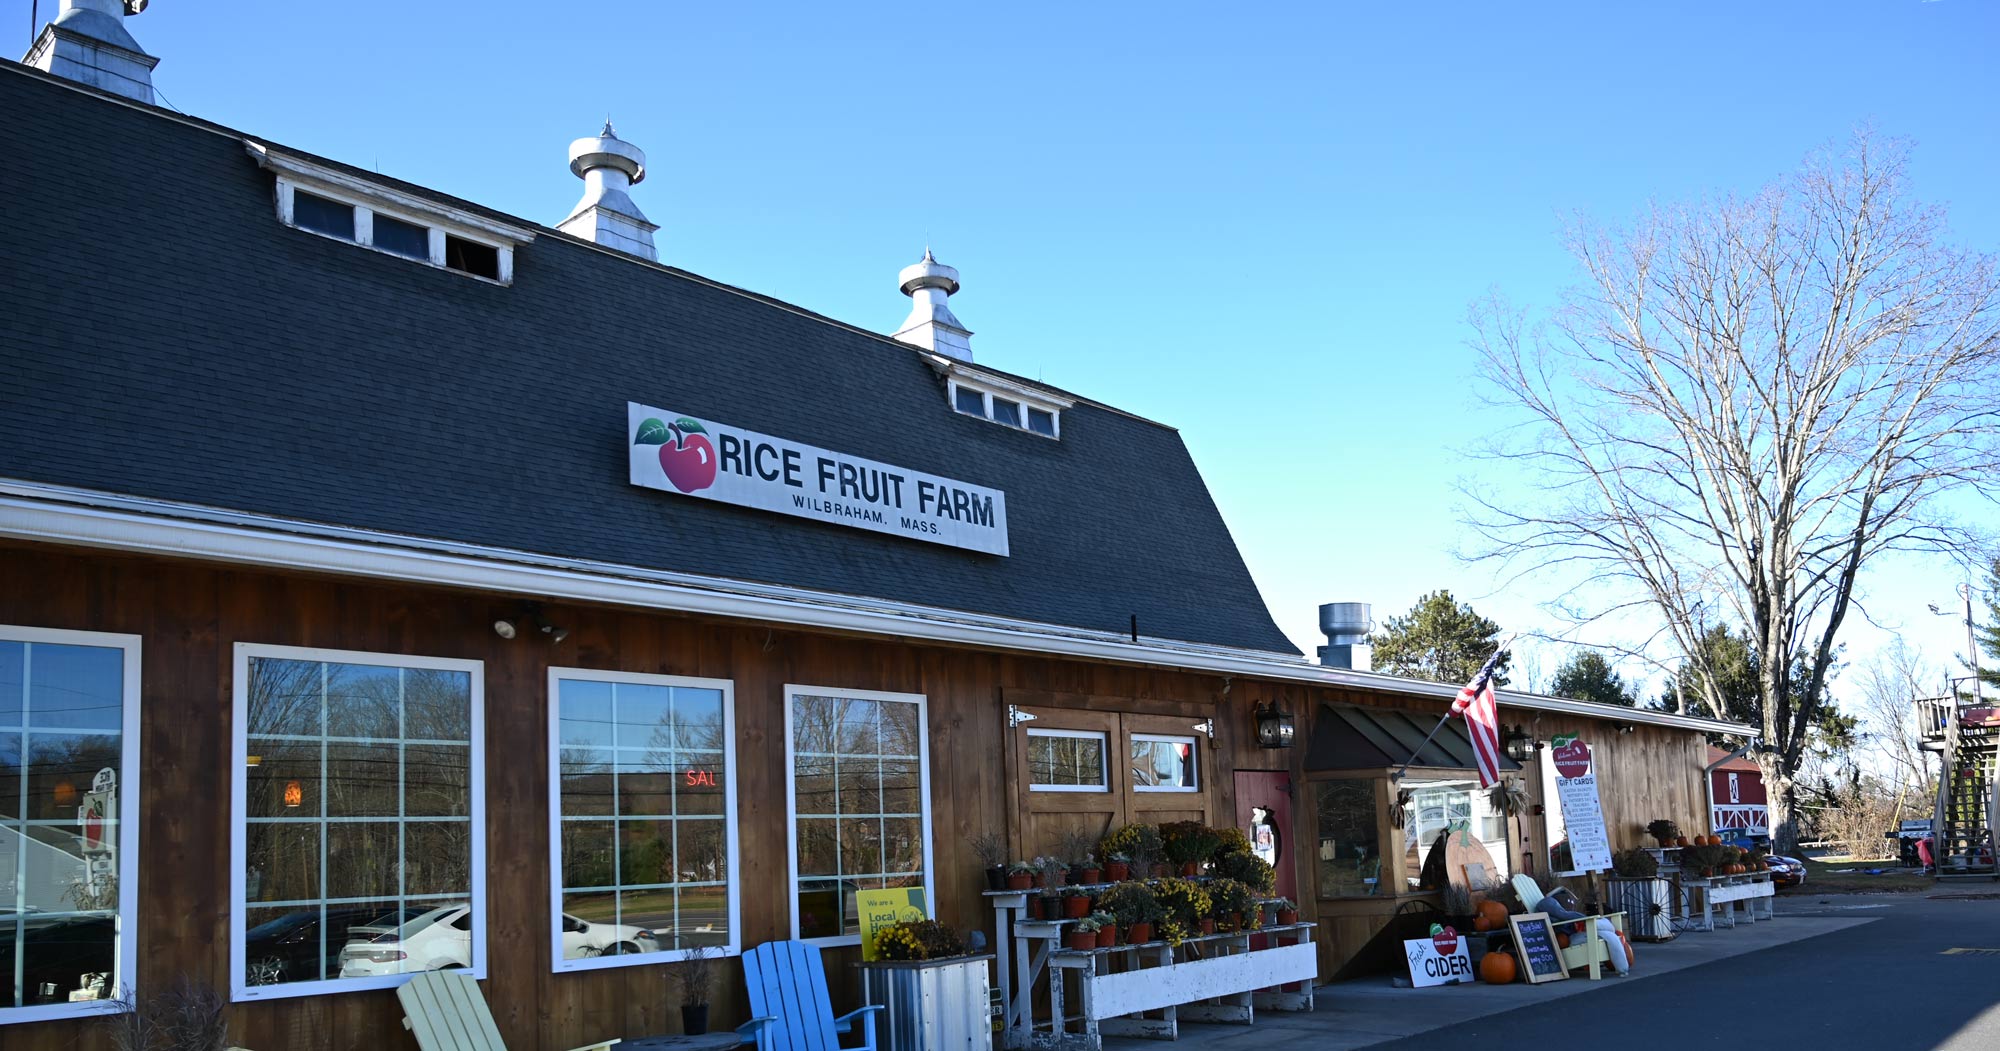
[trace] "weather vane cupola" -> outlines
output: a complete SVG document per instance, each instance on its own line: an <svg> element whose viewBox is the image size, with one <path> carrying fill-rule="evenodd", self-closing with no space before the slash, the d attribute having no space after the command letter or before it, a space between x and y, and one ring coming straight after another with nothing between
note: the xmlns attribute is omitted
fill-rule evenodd
<svg viewBox="0 0 2000 1051"><path fill-rule="evenodd" d="M952 314L947 298L959 290L958 270L938 262L927 246L923 259L901 270L898 276L902 292L913 299L912 310L894 335L895 339L967 362L973 359L969 343L971 332Z"/></svg>
<svg viewBox="0 0 2000 1051"><path fill-rule="evenodd" d="M41 31L23 62L44 71L148 104L155 102L151 73L160 60L146 53L122 23L125 17L143 12L148 0L62 0L56 18Z"/></svg>
<svg viewBox="0 0 2000 1051"><path fill-rule="evenodd" d="M609 119L598 136L575 139L569 147L569 169L586 183L585 193L568 218L558 225L559 230L602 245L650 260L658 260L653 236L658 226L648 220L627 191L645 178L645 153L637 147L617 137Z"/></svg>

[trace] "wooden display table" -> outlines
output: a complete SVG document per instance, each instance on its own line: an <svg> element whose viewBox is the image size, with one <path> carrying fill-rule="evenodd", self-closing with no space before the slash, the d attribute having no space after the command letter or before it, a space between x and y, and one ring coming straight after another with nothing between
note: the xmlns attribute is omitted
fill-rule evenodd
<svg viewBox="0 0 2000 1051"><path fill-rule="evenodd" d="M1734 927L1737 913L1737 903L1741 903L1745 922L1774 919L1773 901L1775 890L1769 872L1752 872L1740 874L1708 877L1681 875L1682 888L1695 929L1713 932L1719 915L1725 926ZM1700 900L1699 912L1694 911L1696 895Z"/></svg>

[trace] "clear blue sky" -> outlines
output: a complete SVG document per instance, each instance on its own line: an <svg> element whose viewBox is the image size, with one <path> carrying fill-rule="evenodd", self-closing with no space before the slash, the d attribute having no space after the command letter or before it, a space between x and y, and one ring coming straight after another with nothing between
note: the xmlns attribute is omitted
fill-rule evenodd
<svg viewBox="0 0 2000 1051"><path fill-rule="evenodd" d="M1484 571L1458 563L1454 481L1471 468L1456 453L1496 422L1473 405L1466 305L1492 286L1526 303L1546 303L1574 276L1554 236L1565 210L1618 220L1648 201L1755 187L1863 122L1916 141L1915 190L1950 207L1960 240L1986 250L2000 246L2000 95L1993 78L2000 9L1985 0L1468 4L1059 5L602 3L161 0L127 25L161 61L155 83L175 108L548 223L564 217L582 189L565 167L565 146L609 116L651 159L638 201L658 224L662 260L884 332L907 312L894 275L929 243L964 276L953 308L974 329L977 358L1181 427L1281 626L1310 653L1318 601L1372 600L1380 618L1445 585L1512 627L1542 624L1530 589L1497 590ZM1921 608L1952 600L1949 570L1913 563L1875 585L1881 614L1938 658L1953 652L1956 625ZM1 28L18 56L27 43L29 0L12 0Z"/></svg>

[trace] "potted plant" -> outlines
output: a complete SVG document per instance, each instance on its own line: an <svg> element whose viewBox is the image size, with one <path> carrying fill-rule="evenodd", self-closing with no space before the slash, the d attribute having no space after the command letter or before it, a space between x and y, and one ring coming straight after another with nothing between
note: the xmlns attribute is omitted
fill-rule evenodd
<svg viewBox="0 0 2000 1051"><path fill-rule="evenodd" d="M989 833L967 837L967 843L982 866L988 891L1001 891L1006 889L1009 872L1006 866L1006 844L1002 837Z"/></svg>
<svg viewBox="0 0 2000 1051"><path fill-rule="evenodd" d="M1073 887L1064 892L1061 918L1078 919L1086 917L1092 910L1092 897L1088 891L1079 887Z"/></svg>
<svg viewBox="0 0 2000 1051"><path fill-rule="evenodd" d="M1289 899L1282 897L1268 903L1273 913L1275 923L1282 926L1295 924L1299 922L1299 917L1296 904Z"/></svg>
<svg viewBox="0 0 2000 1051"><path fill-rule="evenodd" d="M1073 951L1091 951L1097 947L1098 935L1098 922L1086 916L1070 926L1065 936L1066 947Z"/></svg>
<svg viewBox="0 0 2000 1051"><path fill-rule="evenodd" d="M1207 829L1214 838L1214 842L1209 860L1213 861L1230 854L1252 854L1254 849L1246 833L1240 828L1232 825Z"/></svg>
<svg viewBox="0 0 2000 1051"><path fill-rule="evenodd" d="M1028 890L1032 888L1035 874L1035 867L1025 860L1018 860L1007 864L1005 876L1005 890Z"/></svg>
<svg viewBox="0 0 2000 1051"><path fill-rule="evenodd" d="M1169 877L1158 882L1155 893L1166 916L1165 923L1183 938L1187 932L1200 930L1204 933L1213 933L1212 900L1200 885L1188 879ZM1178 940L1169 936L1169 942Z"/></svg>
<svg viewBox="0 0 2000 1051"><path fill-rule="evenodd" d="M1153 889L1144 883L1127 882L1117 885L1107 892L1100 904L1125 931L1124 938L1127 944L1142 944L1153 940L1154 926L1165 918L1165 911Z"/></svg>
<svg viewBox="0 0 2000 1051"><path fill-rule="evenodd" d="M1252 853L1238 852L1218 855L1211 865L1211 875L1235 880L1246 885L1259 894L1269 894L1274 891L1276 884L1276 874L1273 867Z"/></svg>
<svg viewBox="0 0 2000 1051"><path fill-rule="evenodd" d="M1256 896L1249 886L1237 880L1226 878L1215 878L1204 888L1211 900L1211 913L1223 929L1236 930L1259 926L1262 912L1256 906Z"/></svg>
<svg viewBox="0 0 2000 1051"><path fill-rule="evenodd" d="M1099 856L1110 857L1115 854L1123 856L1128 866L1128 875L1133 878L1144 878L1151 874L1151 867L1163 857L1163 842L1158 828L1150 824L1131 824L1122 827L1104 838L1098 845Z"/></svg>
<svg viewBox="0 0 2000 1051"><path fill-rule="evenodd" d="M1704 878L1712 878L1722 863L1722 848L1705 844L1698 846L1691 846L1682 849L1682 867L1684 872L1698 875Z"/></svg>
<svg viewBox="0 0 2000 1051"><path fill-rule="evenodd" d="M1113 948L1117 943L1118 923L1111 913L1104 911L1095 911L1087 918L1097 925L1097 948Z"/></svg>
<svg viewBox="0 0 2000 1051"><path fill-rule="evenodd" d="M1104 878L1113 883L1122 882L1129 878L1131 872L1130 863L1131 859L1129 855L1122 852L1111 852L1105 856L1105 867Z"/></svg>
<svg viewBox="0 0 2000 1051"><path fill-rule="evenodd" d="M1092 884L1099 882L1101 875L1093 854L1097 844L1097 838L1080 828L1066 830L1059 838L1058 853L1067 866L1067 873L1071 883Z"/></svg>
<svg viewBox="0 0 2000 1051"><path fill-rule="evenodd" d="M1660 847L1665 848L1675 846L1682 834L1677 824L1669 819L1662 818L1651 821L1646 827L1647 833L1653 836Z"/></svg>
<svg viewBox="0 0 2000 1051"><path fill-rule="evenodd" d="M1636 847L1613 853L1613 871L1618 877L1651 879L1658 874L1658 864L1656 859L1644 849Z"/></svg>
<svg viewBox="0 0 2000 1051"><path fill-rule="evenodd" d="M1068 865L1058 856L1038 856L1034 862L1040 874L1041 885L1046 891L1063 887L1067 879Z"/></svg>
<svg viewBox="0 0 2000 1051"><path fill-rule="evenodd" d="M1188 877L1199 875L1202 864L1212 858L1218 841L1213 831L1196 821L1180 821L1160 825L1160 832L1166 858L1176 869L1181 876Z"/></svg>
<svg viewBox="0 0 2000 1051"><path fill-rule="evenodd" d="M721 951L714 946L700 945L689 948L684 959L673 968L671 979L679 1002L684 1035L700 1035L708 1033L708 1018L710 999L714 982L714 964Z"/></svg>
<svg viewBox="0 0 2000 1051"><path fill-rule="evenodd" d="M1440 904L1443 914L1442 923L1460 932L1481 930L1478 921L1478 906L1469 889L1462 884L1448 883L1440 890Z"/></svg>
<svg viewBox="0 0 2000 1051"><path fill-rule="evenodd" d="M1031 918L1046 921L1053 921L1063 917L1063 897L1059 890L1044 888L1031 899L1030 912Z"/></svg>

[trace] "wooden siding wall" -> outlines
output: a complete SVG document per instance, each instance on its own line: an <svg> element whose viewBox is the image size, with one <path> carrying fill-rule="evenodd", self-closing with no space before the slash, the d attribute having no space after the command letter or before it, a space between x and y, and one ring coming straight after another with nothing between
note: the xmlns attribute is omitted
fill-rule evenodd
<svg viewBox="0 0 2000 1051"><path fill-rule="evenodd" d="M520 612L520 599L443 589L394 586L38 546L0 544L0 623L138 634L143 637L139 990L158 991L183 974L227 992L228 978L229 773L232 645L245 642L480 660L485 665L488 978L483 985L503 1037L514 1048L552 1048L679 1031L664 964L555 975L549 968L546 675L550 665L730 679L735 683L742 944L790 937L782 697L785 683L928 695L936 899L940 917L958 928L992 929L968 835L1006 830L1013 855L1033 854L1007 773L1006 702L1215 722L1199 801L1182 796L1174 804L1233 814L1233 769L1292 769L1297 795L1292 843L1316 843L1315 814L1301 766L1315 708L1324 701L1442 712L1443 702L970 650L619 609L551 605L544 612L571 634L554 647L532 634L501 641L489 624ZM1704 829L1699 736L1644 728L1605 749L1605 810L1618 846L1637 842L1635 827L1658 815ZM364 991L234 1005L232 1037L257 1051L411 1047L392 991ZM1329 924L1320 947L1326 977L1386 921L1386 900L1334 903L1320 916L1310 848L1296 851L1302 912ZM72 1021L0 1026L0 1047L22 1051L105 1051L110 1045L94 1024ZM1298 746L1274 753L1253 744L1253 708L1271 700L1291 710L1299 723ZM722 965L710 1024L730 1027L747 1015L734 960ZM826 953L836 1005L852 1005L854 948ZM1537 736L1569 729L1570 723L1544 716Z"/></svg>

